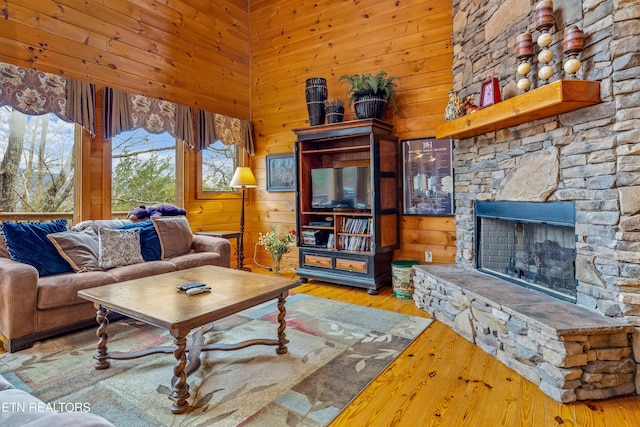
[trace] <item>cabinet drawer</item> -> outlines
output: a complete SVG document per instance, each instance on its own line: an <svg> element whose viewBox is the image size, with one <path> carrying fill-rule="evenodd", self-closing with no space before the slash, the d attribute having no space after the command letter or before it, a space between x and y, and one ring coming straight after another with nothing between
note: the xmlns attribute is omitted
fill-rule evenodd
<svg viewBox="0 0 640 427"><path fill-rule="evenodd" d="M367 261L357 260L353 260L336 258L336 269L341 269L353 271L363 272L367 272Z"/></svg>
<svg viewBox="0 0 640 427"><path fill-rule="evenodd" d="M326 257L314 255L305 255L304 258L304 263L308 265L318 266L323 267L332 267L332 258L330 257Z"/></svg>

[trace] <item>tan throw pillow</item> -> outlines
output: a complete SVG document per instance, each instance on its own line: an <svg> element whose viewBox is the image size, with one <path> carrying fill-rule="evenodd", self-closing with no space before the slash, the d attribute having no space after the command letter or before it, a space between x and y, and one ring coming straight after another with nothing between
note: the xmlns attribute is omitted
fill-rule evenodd
<svg viewBox="0 0 640 427"><path fill-rule="evenodd" d="M75 231L61 232L48 234L47 237L55 247L60 255L70 264L74 271L78 273L83 272L101 270L98 262L99 248L98 236L92 229L88 228L79 232Z"/></svg>
<svg viewBox="0 0 640 427"><path fill-rule="evenodd" d="M98 260L100 268L104 269L140 263L144 262L141 252L140 235L140 229L117 229L99 228L98 232L99 242L99 255Z"/></svg>
<svg viewBox="0 0 640 427"><path fill-rule="evenodd" d="M168 217L152 218L152 220L160 241L162 253L162 259L167 259L188 253L190 251L193 237L187 218L180 215L180 217Z"/></svg>
<svg viewBox="0 0 640 427"><path fill-rule="evenodd" d="M7 248L5 239L1 229L0 227L0 257L9 258L10 258L10 255Z"/></svg>

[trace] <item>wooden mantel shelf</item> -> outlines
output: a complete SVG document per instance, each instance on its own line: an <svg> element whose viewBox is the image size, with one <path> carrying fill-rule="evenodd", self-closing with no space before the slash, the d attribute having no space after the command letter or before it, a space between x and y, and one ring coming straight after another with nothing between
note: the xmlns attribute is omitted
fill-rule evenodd
<svg viewBox="0 0 640 427"><path fill-rule="evenodd" d="M596 81L572 80L559 80L485 108L481 109L474 113L443 123L436 128L436 137L460 139L468 138L527 122L552 116L600 103L600 83Z"/></svg>

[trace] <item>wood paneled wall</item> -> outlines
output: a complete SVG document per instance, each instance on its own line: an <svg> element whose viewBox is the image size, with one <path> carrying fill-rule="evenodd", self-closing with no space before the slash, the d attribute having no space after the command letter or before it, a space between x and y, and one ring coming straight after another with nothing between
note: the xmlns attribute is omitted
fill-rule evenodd
<svg viewBox="0 0 640 427"><path fill-rule="evenodd" d="M250 119L249 21L247 0L86 0L4 0L0 8L0 61L7 62L94 83L99 91L106 85L133 93L137 93L244 119ZM83 175L80 219L107 217L110 213L110 145L101 139L101 123L98 119L99 135L91 142L85 133L83 145ZM195 198L195 156L193 152L187 158L186 206L191 220L202 225L198 214L203 207ZM236 224L239 220L239 197L229 197L227 211L235 211Z"/></svg>
<svg viewBox="0 0 640 427"><path fill-rule="evenodd" d="M255 129L257 153L251 163L260 185L258 189L252 190L250 240L255 241L258 232L265 232L273 223L283 230L295 227L295 193L266 192L265 157L269 154L293 152L295 137L291 129L309 126L305 98L305 79L312 77L323 77L327 79L330 97L345 97L346 87L337 85L340 75L384 70L400 79L397 96L398 109L394 115L390 108L385 119L393 123L395 132L402 139L434 136L436 126L443 121L448 92L452 86L452 7L450 2L434 0L386 1L374 0L347 1L317 0L257 0L250 3L251 47L251 114ZM401 247L394 255L394 259L416 259L423 262L425 249L431 249L434 263L452 263L455 257L455 227L453 217L407 217L401 220ZM285 264L298 265L295 251L285 260ZM345 120L356 119L353 111L347 108ZM260 259L266 262L266 254Z"/></svg>
<svg viewBox="0 0 640 427"><path fill-rule="evenodd" d="M307 77L327 77L330 97L344 97L346 88L337 84L340 75L383 70L401 79L397 94L398 111L386 113L400 139L434 136L436 125L442 121L448 90L452 87L451 3L434 0L386 1L231 0L43 0L37 1L5 0L0 8L0 60L95 83L98 89L105 85L253 121L257 153L250 161L260 188L248 190L246 208L248 234L245 255L250 262L259 231L266 232L273 223L283 231L295 227L295 193L266 192L265 155L293 152L293 128L309 126L303 91ZM424 260L424 249L432 249L434 262L453 262L455 251L453 217L403 217L400 248L394 258ZM110 148L99 136L90 142L85 134L84 141L81 219L107 217L111 209L106 202L110 193ZM190 152L186 157L186 207L195 230L238 228L240 201L237 195L201 200L196 199L196 155ZM295 251L285 259L285 266L298 264ZM259 250L259 261L266 263L266 254ZM353 111L347 111L346 121L355 118Z"/></svg>

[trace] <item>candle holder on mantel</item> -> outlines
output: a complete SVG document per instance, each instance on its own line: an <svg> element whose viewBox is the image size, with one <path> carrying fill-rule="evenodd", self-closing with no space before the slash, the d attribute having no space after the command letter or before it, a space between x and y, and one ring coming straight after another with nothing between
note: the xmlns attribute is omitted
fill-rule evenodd
<svg viewBox="0 0 640 427"><path fill-rule="evenodd" d="M517 87L520 89L521 93L527 92L531 87L531 82L527 75L531 70L530 60L533 55L532 36L530 33L524 33L517 36L516 41L516 56L520 63L517 68L517 74L519 75L517 83Z"/></svg>
<svg viewBox="0 0 640 427"><path fill-rule="evenodd" d="M575 25L565 28L563 51L566 56L567 54L569 58L565 62L563 68L570 79L577 79L576 73L581 69L581 62L577 57L584 49L584 33Z"/></svg>
<svg viewBox="0 0 640 427"><path fill-rule="evenodd" d="M548 83L549 79L553 76L554 72L552 65L553 57L553 52L549 48L553 40L553 36L549 31L554 24L553 9L553 1L549 0L543 0L536 5L536 10L535 19L536 29L542 33L537 39L538 46L542 49L538 54L538 62L544 65L538 69L538 77L544 84Z"/></svg>

